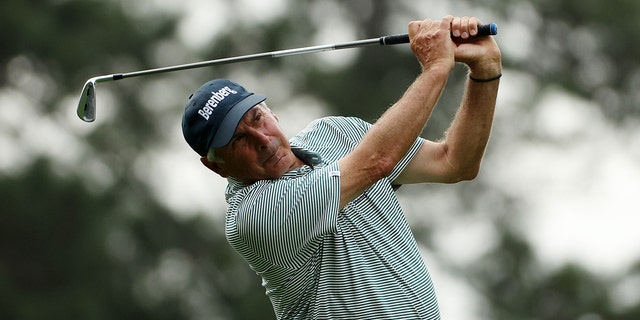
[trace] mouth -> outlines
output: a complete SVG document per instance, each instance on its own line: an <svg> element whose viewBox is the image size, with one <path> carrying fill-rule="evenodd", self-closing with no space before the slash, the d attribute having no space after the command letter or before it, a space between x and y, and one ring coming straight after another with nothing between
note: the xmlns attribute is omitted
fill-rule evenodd
<svg viewBox="0 0 640 320"><path fill-rule="evenodd" d="M271 162L275 162L273 163L276 164L285 156L277 156L280 148L278 147L276 147L274 151L261 163L264 164ZM274 159L275 157L275 161Z"/></svg>
<svg viewBox="0 0 640 320"><path fill-rule="evenodd" d="M274 162L274 166L277 166L279 163L284 157L284 155L282 155L278 157L277 158Z"/></svg>

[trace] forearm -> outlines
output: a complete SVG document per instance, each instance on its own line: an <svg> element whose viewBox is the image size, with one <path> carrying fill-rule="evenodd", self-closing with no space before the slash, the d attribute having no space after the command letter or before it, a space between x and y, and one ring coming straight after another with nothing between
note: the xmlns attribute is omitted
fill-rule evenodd
<svg viewBox="0 0 640 320"><path fill-rule="evenodd" d="M409 32L411 48L424 70L399 101L386 111L369 131L355 150L339 162L341 173L341 207L363 191L376 181L387 176L407 152L425 126L446 84L447 80L456 60L469 65L475 62L482 64L480 57L494 44L487 44L488 39L472 40L458 40L469 44L453 42L451 36L452 28L458 33L467 32L470 24L474 27L478 24L477 19L464 19L447 16L441 20L433 21L429 19L409 22ZM432 144L420 148L419 153L409 165L411 169L403 171L403 176L397 181L446 181L449 170L442 152L444 144ZM474 97L485 95L479 90L487 90L470 86L469 95L453 126L448 139L456 153L464 148L466 135L473 134L459 128L480 115L473 109ZM479 104L484 105L491 105L491 97L487 95ZM477 70L489 70L484 67Z"/></svg>
<svg viewBox="0 0 640 320"><path fill-rule="evenodd" d="M381 172L374 178L379 178L389 172L406 153L413 142L421 133L446 84L449 75L454 66L454 44L451 40L450 32L452 16L436 22L426 20L422 22L413 22L409 23L410 46L422 67L422 72L397 103L385 112L363 140L358 148L367 159L358 158L380 164Z"/></svg>
<svg viewBox="0 0 640 320"><path fill-rule="evenodd" d="M468 79L462 101L452 122L441 141L437 142L426 141L401 174L393 183L409 183L434 182L451 183L474 178L478 173L481 161L490 135L498 89L499 81L496 77L502 70L500 50L493 37L474 37L464 39L458 38L454 40L456 45L454 54L456 62L462 63L468 66L470 71L469 75L476 79L492 81L480 82L474 82ZM452 23L453 29L457 27L464 19L455 18ZM468 19L473 27L480 22L475 18Z"/></svg>
<svg viewBox="0 0 640 320"><path fill-rule="evenodd" d="M406 153L414 141L422 132L445 86L450 70L443 68L435 68L423 72L414 82L404 94L401 99L385 112L372 128L361 144L362 149L368 149L370 153L383 153L394 162L399 161Z"/></svg>
<svg viewBox="0 0 640 320"><path fill-rule="evenodd" d="M356 149L348 156L339 161L339 166L342 172L340 208L376 181L388 175L394 167L407 152L415 140L421 133L446 83L449 71L444 70L425 71L418 77L398 102L388 109L367 133Z"/></svg>
<svg viewBox="0 0 640 320"><path fill-rule="evenodd" d="M499 84L499 79L488 82L477 82L468 78L462 102L450 127L446 132L444 140L448 161L457 171L459 180L473 179L477 174L490 136ZM498 64L494 67L469 72L474 79L492 79L502 72Z"/></svg>

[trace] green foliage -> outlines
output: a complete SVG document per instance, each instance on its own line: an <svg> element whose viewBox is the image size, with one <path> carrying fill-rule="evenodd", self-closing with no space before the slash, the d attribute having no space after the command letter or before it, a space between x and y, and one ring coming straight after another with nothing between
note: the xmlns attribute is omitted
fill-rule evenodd
<svg viewBox="0 0 640 320"><path fill-rule="evenodd" d="M132 19L121 7L112 2L88 0L64 1L45 0L41 1L3 1L0 5L0 25L3 30L0 34L0 42L3 46L0 56L0 66L4 66L10 59L19 55L26 55L36 62L41 72L53 73L62 92L78 90L78 83L82 84L88 74L115 72L99 66L109 66L109 60L118 59L134 59L143 66L149 66L144 63L147 59L149 44L166 35L172 33L175 23L175 17L168 16ZM6 84L3 77L0 85Z"/></svg>
<svg viewBox="0 0 640 320"><path fill-rule="evenodd" d="M242 319L263 317L271 308L256 277L226 244L221 226L200 217L179 221L143 189L128 188L128 200L115 189L97 195L87 190L82 180L76 177L61 177L54 174L45 159L36 162L20 176L0 178L0 190L5 210L0 218L0 319L184 319L197 317ZM130 202L126 207L122 202Z"/></svg>
<svg viewBox="0 0 640 320"><path fill-rule="evenodd" d="M636 16L640 9L640 2L631 0L601 1L594 0L574 1L537 0L525 3L535 9L535 13L540 19L536 24L526 26L534 28L531 50L525 61L510 61L507 56L506 65L537 76L543 83L556 84L603 105L602 112L612 121L621 122L630 117L640 117L640 99L636 93L640 80L640 68L637 57L640 56L640 40L632 33L640 28L640 23ZM504 3L498 3L493 7L509 17L519 10L523 1ZM521 17L516 14L516 19Z"/></svg>

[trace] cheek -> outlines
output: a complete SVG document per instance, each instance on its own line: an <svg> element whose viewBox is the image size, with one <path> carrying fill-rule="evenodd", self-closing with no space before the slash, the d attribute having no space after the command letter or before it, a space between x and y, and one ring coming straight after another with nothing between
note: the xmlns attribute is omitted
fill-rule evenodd
<svg viewBox="0 0 640 320"><path fill-rule="evenodd" d="M281 126L276 122L274 122L269 125L268 129L271 134L273 137L277 137L281 141L283 145L289 145L288 139Z"/></svg>
<svg viewBox="0 0 640 320"><path fill-rule="evenodd" d="M248 166L255 161L255 155L250 152L243 151L239 151L234 154L234 157L230 160L229 164L237 168L243 168Z"/></svg>

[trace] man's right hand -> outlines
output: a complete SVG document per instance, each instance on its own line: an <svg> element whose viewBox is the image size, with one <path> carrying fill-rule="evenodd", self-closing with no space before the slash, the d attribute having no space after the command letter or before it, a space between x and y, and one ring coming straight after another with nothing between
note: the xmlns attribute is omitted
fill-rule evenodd
<svg viewBox="0 0 640 320"><path fill-rule="evenodd" d="M455 65L455 44L451 38L451 28L454 17L450 16L446 16L440 20L434 20L428 19L421 21L413 21L409 23L408 30L411 48L421 65L423 71L436 72L443 72L448 75Z"/></svg>
<svg viewBox="0 0 640 320"><path fill-rule="evenodd" d="M494 38L489 36L482 36L476 37L480 20L474 17L460 17L446 16L439 20L411 21L408 26L412 50L421 64L423 71L434 72L442 71L448 74L456 62L460 62L466 64L477 78L488 78L490 74L494 76L501 71L500 51Z"/></svg>

